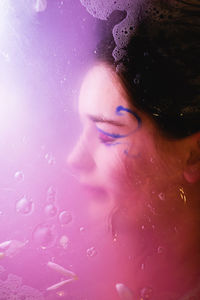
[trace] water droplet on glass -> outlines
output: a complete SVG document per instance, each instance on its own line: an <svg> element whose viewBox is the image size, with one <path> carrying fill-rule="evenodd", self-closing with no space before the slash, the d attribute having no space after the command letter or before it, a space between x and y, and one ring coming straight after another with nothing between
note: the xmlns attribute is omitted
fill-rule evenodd
<svg viewBox="0 0 200 300"><path fill-rule="evenodd" d="M47 198L46 199L48 203L54 203L56 199L56 190L51 186L50 186L47 191Z"/></svg>
<svg viewBox="0 0 200 300"><path fill-rule="evenodd" d="M164 250L164 247L160 246L159 246L157 250L158 255L159 254L163 254Z"/></svg>
<svg viewBox="0 0 200 300"><path fill-rule="evenodd" d="M140 81L140 79L136 77L135 79L134 77L134 83L135 85L139 85Z"/></svg>
<svg viewBox="0 0 200 300"><path fill-rule="evenodd" d="M55 164L55 158L52 153L46 153L45 156L45 160L46 160L48 164L52 165Z"/></svg>
<svg viewBox="0 0 200 300"><path fill-rule="evenodd" d="M145 287L141 289L140 294L140 295L143 300L150 299L151 299L153 292L152 288L150 287Z"/></svg>
<svg viewBox="0 0 200 300"><path fill-rule="evenodd" d="M34 205L32 199L28 199L28 198L24 196L24 197L19 200L16 204L16 209L17 213L19 213L23 215L27 215L32 213L33 211Z"/></svg>
<svg viewBox="0 0 200 300"><path fill-rule="evenodd" d="M45 249L51 247L55 244L57 237L56 231L54 226L53 225L45 224L38 224L33 232L33 238L34 242L38 245L43 249Z"/></svg>
<svg viewBox="0 0 200 300"><path fill-rule="evenodd" d="M86 231L85 230L85 229L82 225L82 227L80 227L80 230L79 228L80 232Z"/></svg>
<svg viewBox="0 0 200 300"><path fill-rule="evenodd" d="M45 214L49 217L55 217L57 213L57 209L56 206L52 205L54 204L49 204L47 205L46 205L44 210Z"/></svg>
<svg viewBox="0 0 200 300"><path fill-rule="evenodd" d="M22 171L17 171L14 176L14 177L17 182L21 182L24 181L24 175Z"/></svg>
<svg viewBox="0 0 200 300"><path fill-rule="evenodd" d="M66 225L72 221L72 216L71 212L67 211L62 211L59 215L59 220L62 225Z"/></svg>
<svg viewBox="0 0 200 300"><path fill-rule="evenodd" d="M65 235L61 236L61 237L59 241L59 243L61 246L62 247L65 249L67 249L69 241L69 238Z"/></svg>
<svg viewBox="0 0 200 300"><path fill-rule="evenodd" d="M87 256L92 257L96 256L97 255L97 251L96 251L95 247L90 247L92 248L88 248L87 251Z"/></svg>
<svg viewBox="0 0 200 300"><path fill-rule="evenodd" d="M35 0L35 3L34 8L36 12L42 12L46 10L47 6L47 0Z"/></svg>
<svg viewBox="0 0 200 300"><path fill-rule="evenodd" d="M145 268L145 264L143 262L141 265L141 270L143 271Z"/></svg>
<svg viewBox="0 0 200 300"><path fill-rule="evenodd" d="M164 201L165 199L165 195L162 191L161 194L160 192L158 196L160 200Z"/></svg>
<svg viewBox="0 0 200 300"><path fill-rule="evenodd" d="M115 286L118 294L121 300L133 300L133 294L132 292L128 287L121 283L117 283Z"/></svg>
<svg viewBox="0 0 200 300"><path fill-rule="evenodd" d="M56 294L60 297L64 297L65 296L65 292L63 291L58 291Z"/></svg>

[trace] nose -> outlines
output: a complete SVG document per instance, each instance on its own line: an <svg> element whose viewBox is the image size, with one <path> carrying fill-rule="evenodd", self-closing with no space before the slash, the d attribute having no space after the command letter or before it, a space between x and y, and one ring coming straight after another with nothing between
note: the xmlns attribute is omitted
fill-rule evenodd
<svg viewBox="0 0 200 300"><path fill-rule="evenodd" d="M69 155L67 159L67 162L70 167L71 168L80 172L82 171L85 172L89 172L93 170L95 166L95 162L91 152L92 150L92 146L88 143L85 140L84 135L82 135L79 139L77 143L72 151Z"/></svg>

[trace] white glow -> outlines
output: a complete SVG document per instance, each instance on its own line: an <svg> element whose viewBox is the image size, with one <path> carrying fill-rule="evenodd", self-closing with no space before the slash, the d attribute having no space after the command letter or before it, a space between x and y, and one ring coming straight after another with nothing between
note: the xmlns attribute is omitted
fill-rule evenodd
<svg viewBox="0 0 200 300"><path fill-rule="evenodd" d="M6 34L7 29L9 24L8 21L11 9L10 2L10 0L1 0L0 3L0 43L2 43L2 39Z"/></svg>
<svg viewBox="0 0 200 300"><path fill-rule="evenodd" d="M13 130L15 130L20 127L23 122L24 108L23 102L20 96L21 93L14 88L12 80L10 80L10 86L6 85L2 86L0 84L0 133L1 135L5 135Z"/></svg>

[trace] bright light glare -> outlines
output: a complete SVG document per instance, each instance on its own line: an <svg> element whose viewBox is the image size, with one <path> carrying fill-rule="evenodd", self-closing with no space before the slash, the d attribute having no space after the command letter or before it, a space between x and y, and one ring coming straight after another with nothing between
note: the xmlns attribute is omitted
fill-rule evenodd
<svg viewBox="0 0 200 300"><path fill-rule="evenodd" d="M10 11L11 11L10 0L1 0L0 3L0 40L1 44L2 42L3 37L7 34L6 33L7 30L6 30L8 26L8 22Z"/></svg>
<svg viewBox="0 0 200 300"><path fill-rule="evenodd" d="M12 131L14 128L14 130L19 129L23 122L24 108L23 102L20 98L21 93L17 93L15 88L11 93L10 88L2 87L0 85L0 135L6 135Z"/></svg>

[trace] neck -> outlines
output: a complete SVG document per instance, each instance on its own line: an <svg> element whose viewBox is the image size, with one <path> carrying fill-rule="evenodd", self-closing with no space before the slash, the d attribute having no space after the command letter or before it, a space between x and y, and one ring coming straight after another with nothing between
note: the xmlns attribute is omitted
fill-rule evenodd
<svg viewBox="0 0 200 300"><path fill-rule="evenodd" d="M126 252L127 262L123 262L129 266L129 285L133 287L133 277L135 290L138 294L142 287L151 287L154 291L154 300L160 299L165 300L171 299L176 300L180 299L191 290L195 289L198 285L200 276L199 231L199 215L196 206L197 194L193 189L190 193L189 188L185 188L186 201L184 200L174 207L166 207L163 214L157 214L153 212L140 222L131 222L127 216L130 212L120 209L113 219L114 232L116 235L116 248L120 256L121 251ZM126 245L126 248L121 245Z"/></svg>

